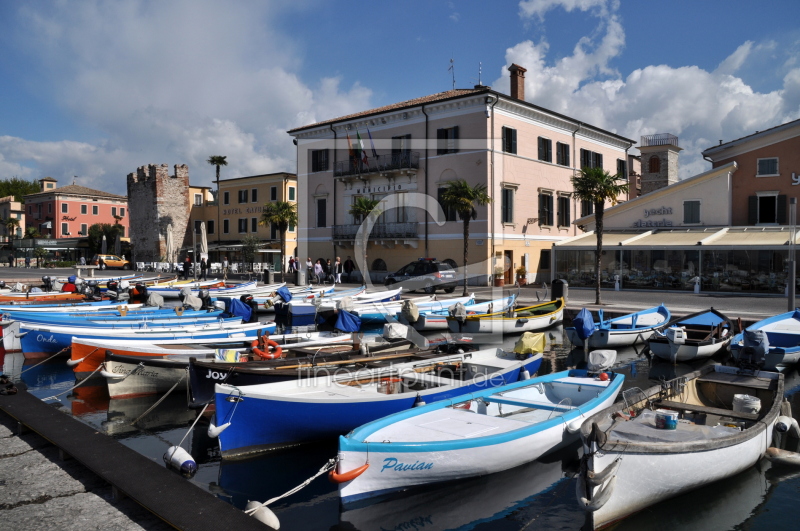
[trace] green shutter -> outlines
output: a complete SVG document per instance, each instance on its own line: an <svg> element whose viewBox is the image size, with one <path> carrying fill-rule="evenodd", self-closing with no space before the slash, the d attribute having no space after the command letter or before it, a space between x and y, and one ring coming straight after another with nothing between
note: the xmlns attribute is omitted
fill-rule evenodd
<svg viewBox="0 0 800 531"><path fill-rule="evenodd" d="M758 196L748 196L748 225L756 225L758 222Z"/></svg>
<svg viewBox="0 0 800 531"><path fill-rule="evenodd" d="M510 130L511 134L511 153L517 154L517 133L516 129L512 129Z"/></svg>

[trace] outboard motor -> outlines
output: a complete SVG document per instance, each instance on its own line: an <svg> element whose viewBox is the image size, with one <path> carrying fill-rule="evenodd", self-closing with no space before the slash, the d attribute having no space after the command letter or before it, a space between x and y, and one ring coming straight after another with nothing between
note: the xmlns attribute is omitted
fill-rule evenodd
<svg viewBox="0 0 800 531"><path fill-rule="evenodd" d="M684 328L678 327L670 327L665 330L664 334L673 344L678 345L682 345L686 343L686 332Z"/></svg>
<svg viewBox="0 0 800 531"><path fill-rule="evenodd" d="M253 296L249 294L240 296L240 301L248 305L252 310L250 318L248 322L252 323L253 322L257 322L257 317L256 313L258 309L258 305Z"/></svg>
<svg viewBox="0 0 800 531"><path fill-rule="evenodd" d="M48 275L46 275L42 277L43 290L47 292L48 291L52 291L53 287L53 279Z"/></svg>
<svg viewBox="0 0 800 531"><path fill-rule="evenodd" d="M148 296L148 292L146 284L141 283L136 283L134 287L132 295L136 297L141 301L146 301Z"/></svg>
<svg viewBox="0 0 800 531"><path fill-rule="evenodd" d="M4 289L6 286L6 285L5 281L1 281L0 279L0 289Z"/></svg>
<svg viewBox="0 0 800 531"><path fill-rule="evenodd" d="M86 295L95 298L99 299L102 297L102 293L97 281L95 280L89 280L86 285Z"/></svg>
<svg viewBox="0 0 800 531"><path fill-rule="evenodd" d="M455 318L459 325L459 332L461 332L467 316L467 312L466 307L460 302L448 308L448 312L451 317Z"/></svg>
<svg viewBox="0 0 800 531"><path fill-rule="evenodd" d="M213 309L213 304L211 298L209 289L200 289L198 294L198 298L202 301L202 309L210 310Z"/></svg>
<svg viewBox="0 0 800 531"><path fill-rule="evenodd" d="M130 291L129 293L130 283L126 280L122 280L119 284L118 291L117 300L122 301L126 301L130 299Z"/></svg>
<svg viewBox="0 0 800 531"><path fill-rule="evenodd" d="M119 285L117 281L108 281L107 284L106 296L113 300L117 300Z"/></svg>
<svg viewBox="0 0 800 531"><path fill-rule="evenodd" d="M767 332L763 330L749 330L745 329L743 332L743 344L739 359L740 364L758 367L763 367L766 355L769 351L769 342Z"/></svg>

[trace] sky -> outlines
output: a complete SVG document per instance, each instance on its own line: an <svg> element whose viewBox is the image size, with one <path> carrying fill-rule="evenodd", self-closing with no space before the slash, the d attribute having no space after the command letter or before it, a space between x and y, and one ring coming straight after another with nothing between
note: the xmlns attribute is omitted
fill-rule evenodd
<svg viewBox="0 0 800 531"><path fill-rule="evenodd" d="M146 164L188 164L192 185L211 186L216 170L205 161L214 154L228 157L221 178L296 170L295 150L287 129L450 89L471 87L480 82L508 94L508 66L513 62L527 68L525 94L530 102L633 139L652 133L671 133L681 138L681 179L711 168L700 154L703 149L800 118L800 3L796 0L673 0L667 3L644 0L534 0L512 1L405 0L401 2L306 0L171 0L167 1L7 0L0 4L0 179L55 177L61 186L73 183L125 195L127 174Z"/></svg>

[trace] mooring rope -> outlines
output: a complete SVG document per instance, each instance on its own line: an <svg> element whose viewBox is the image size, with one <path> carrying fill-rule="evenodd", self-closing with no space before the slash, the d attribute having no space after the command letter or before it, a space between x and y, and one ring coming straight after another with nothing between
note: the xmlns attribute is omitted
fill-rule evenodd
<svg viewBox="0 0 800 531"><path fill-rule="evenodd" d="M40 362L33 365L22 371L21 372L20 374L23 374L28 371L46 362L63 353L69 348L72 348L70 347L65 347L65 348L46 358Z"/></svg>
<svg viewBox="0 0 800 531"><path fill-rule="evenodd" d="M259 506L245 511L245 513L251 516L261 508L265 507L274 502L291 495L299 491L305 487L318 477L328 472L334 468L339 458L334 458L329 460L316 474L309 478L299 485L279 496L266 501Z"/></svg>
<svg viewBox="0 0 800 531"><path fill-rule="evenodd" d="M183 381L187 374L184 374L161 398L143 413L136 419L129 424L134 425L141 419L146 416L153 410L170 395L173 390Z"/></svg>
<svg viewBox="0 0 800 531"><path fill-rule="evenodd" d="M104 363L100 363L97 368L84 379L80 382L69 389L59 394L47 397L40 399L43 401L50 400L54 400L63 395L75 389L90 380L91 377L101 369L104 368Z"/></svg>

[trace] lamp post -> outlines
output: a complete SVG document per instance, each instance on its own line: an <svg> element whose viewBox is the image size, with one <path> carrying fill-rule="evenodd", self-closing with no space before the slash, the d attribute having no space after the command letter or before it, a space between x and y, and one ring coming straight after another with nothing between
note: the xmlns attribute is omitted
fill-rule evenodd
<svg viewBox="0 0 800 531"><path fill-rule="evenodd" d="M793 311L795 307L796 267L795 238L796 240L796 220L797 198L790 198L790 222L791 226L789 248L789 256L788 287L788 311Z"/></svg>

